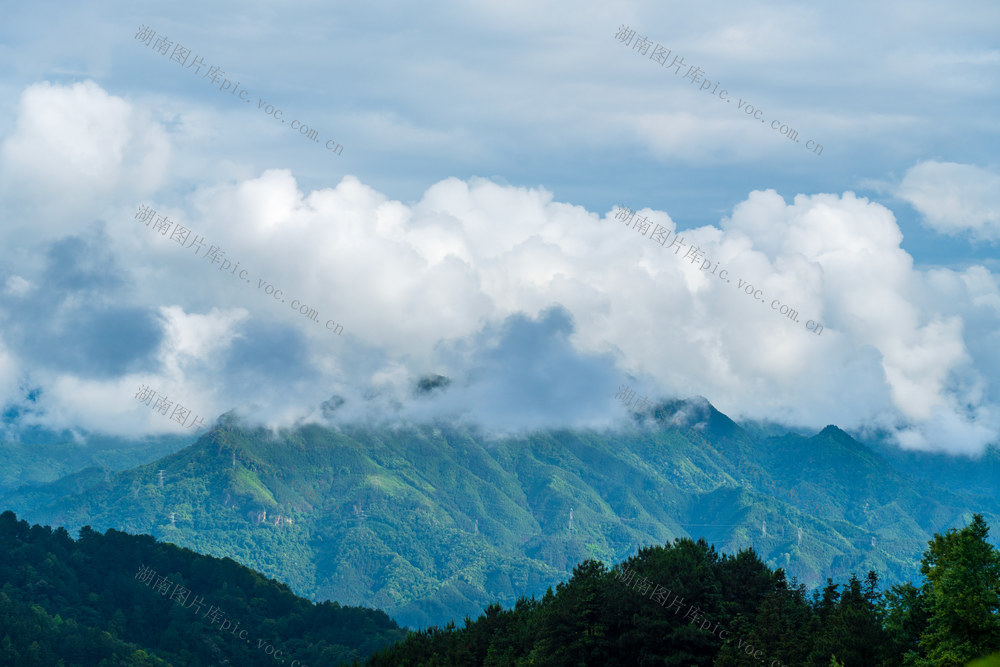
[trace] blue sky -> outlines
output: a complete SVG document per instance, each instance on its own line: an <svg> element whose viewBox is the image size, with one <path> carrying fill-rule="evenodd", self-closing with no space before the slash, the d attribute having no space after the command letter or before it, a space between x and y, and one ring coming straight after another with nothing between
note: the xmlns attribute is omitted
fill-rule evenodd
<svg viewBox="0 0 1000 667"><path fill-rule="evenodd" d="M346 397L337 419L455 417L503 429L553 425L608 426L624 416L611 397L624 380L651 396L703 396L729 415L818 429L831 422L860 434L888 429L902 446L972 453L998 438L1000 167L996 158L1000 9L995 3L868 2L819 7L772 2L586 4L513 2L470 4L211 3L203 7L97 2L81 8L46 2L10 6L0 30L0 216L0 400L41 425L128 435L167 431L175 425L132 399L143 383L209 416L233 409L272 425L321 418L321 404L335 394ZM133 219L144 203L243 264L252 282L241 281ZM619 203L697 245L735 279L727 284L614 219ZM723 101L614 38L624 24L726 88L731 102ZM198 75L134 38L141 25L206 61ZM265 280L322 314L319 326L257 288ZM820 337L771 311L774 298L825 326ZM447 389L414 399L418 378L436 372L454 379ZM248 94L243 101L202 76L212 64ZM770 128L774 119L799 131L798 145ZM319 144L291 130L292 119L317 130ZM763 301L738 290L736 277L760 290ZM340 337L323 330L329 317L344 326ZM807 138L823 144L822 155L805 150ZM344 147L339 157L322 147L328 139ZM743 113L744 100L761 110L757 118Z"/></svg>

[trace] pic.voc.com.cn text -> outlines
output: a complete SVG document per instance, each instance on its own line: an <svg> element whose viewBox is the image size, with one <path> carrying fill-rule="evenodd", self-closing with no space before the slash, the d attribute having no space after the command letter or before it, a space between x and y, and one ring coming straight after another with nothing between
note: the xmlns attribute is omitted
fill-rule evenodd
<svg viewBox="0 0 1000 667"><path fill-rule="evenodd" d="M715 95L721 82L716 82L713 89L712 82L703 77L705 73L699 66L687 66L683 57L675 54L668 64L672 51L657 43L648 59L658 62L664 67L675 69L674 76L678 76L683 68L687 67L683 79L690 79L692 84L696 84L703 79L699 91L704 91L712 88L709 94ZM632 50L642 55L646 55L653 44L646 36L636 38L636 31L623 24L613 37L627 46L632 43ZM763 111L739 97L737 109L765 125ZM770 125L771 129L800 144L797 131L781 121L774 119ZM823 146L810 139L806 141L805 148L817 155L822 155ZM717 93L720 100L730 104L734 98L728 97L728 90L723 89Z"/></svg>
<svg viewBox="0 0 1000 667"><path fill-rule="evenodd" d="M204 604L204 598L196 595L190 603L185 604L190 596L191 591L179 584L175 584L165 577L157 575L155 571L145 565L141 565L134 578L162 596L169 595L169 599L187 609L197 606L193 613L198 614ZM219 623L219 632L226 631L232 626L231 634L250 643L250 639L246 637L246 630L239 630L240 622L234 627L223 611L213 605L209 606L202 618L209 619L210 624ZM258 638L257 643L257 649L263 648L266 654L272 656L276 661L281 655L283 650L275 650L275 647ZM297 660L293 660L289 667L309 667L308 665ZM286 662L282 659L281 664Z"/></svg>
<svg viewBox="0 0 1000 667"><path fill-rule="evenodd" d="M682 237L656 223L655 228L649 239L669 249L676 246L675 255L687 244ZM695 264L701 262L700 270L706 271L712 265L712 261L705 256L704 251L697 246L692 245L681 259L690 259L690 263ZM771 310L799 324L798 311L782 303L777 299L773 299L770 303ZM763 296L762 291L738 277L737 287L759 302L766 304L767 300ZM645 215L635 220L632 228L645 237L652 223ZM615 216L615 220L623 220L627 228L636 214L627 207L615 207L619 209ZM804 325L806 329L820 336L824 328L820 323L809 319ZM733 282L726 277L730 271L723 269L716 275L728 284ZM715 276L719 266L717 261L710 273ZM669 247L664 245L672 233L674 238Z"/></svg>
<svg viewBox="0 0 1000 667"><path fill-rule="evenodd" d="M153 221L151 229L165 237L173 225L173 231L169 238L186 249L195 246L194 253L197 257L200 250L204 250L204 238L196 235L185 247L185 243L190 236L192 231L179 224L172 222L164 215L157 215L156 211L142 204L134 217L140 222L144 222L148 228ZM209 248L203 257L212 264L220 264L217 270L230 272L235 277L241 262L237 262L234 267L229 259L223 259L226 253L219 247L209 243ZM291 308L315 323L320 324L319 312L310 306L302 303L297 299L292 299ZM282 291L263 279L258 279L258 290L263 289L265 294L283 303L287 303ZM333 320L326 320L325 328L339 336L344 328ZM251 280L243 275L249 272L244 268L237 276L250 285ZM227 271L231 267L232 271Z"/></svg>
<svg viewBox="0 0 1000 667"><path fill-rule="evenodd" d="M209 79L211 84L219 83L220 93L231 89L231 94L251 104L250 95L246 89L239 90L240 82L236 82L235 86L229 79L224 78L225 72L217 65L208 65L201 56L191 56L191 50L173 42L164 36L156 37L156 31L142 24L134 38L166 57L170 51L169 59L188 69L195 67L194 73L198 74L203 66L207 72L201 77ZM298 120L293 120L289 125L290 129L297 130L299 134L320 144L319 132ZM258 109L284 124L285 120L280 117L284 112L258 97ZM344 149L340 144L331 139L325 142L326 149L339 156Z"/></svg>
<svg viewBox="0 0 1000 667"><path fill-rule="evenodd" d="M680 612L685 605L685 600L659 584L655 584L645 577L637 578L631 589L644 595L653 587L653 591L649 598L660 603L661 607L670 602L667 611L676 608L674 612L675 616ZM690 624L694 626L700 622L699 630L708 632L715 637L718 630L718 637L724 641L732 642L733 638L727 639L724 635L730 632L724 628L720 630L718 621L712 629L712 621L705 617L703 610L693 604L687 606L687 610L682 620L690 618ZM742 638L737 638L738 648L763 664L764 660L761 656L763 649L756 649ZM616 580L621 581L628 587L638 573L621 563L616 574ZM779 660L772 660L769 667L788 667Z"/></svg>

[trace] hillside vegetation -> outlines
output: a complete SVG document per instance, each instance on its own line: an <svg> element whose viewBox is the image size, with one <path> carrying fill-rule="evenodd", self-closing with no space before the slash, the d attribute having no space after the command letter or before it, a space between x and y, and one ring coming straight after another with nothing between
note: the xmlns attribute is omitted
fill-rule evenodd
<svg viewBox="0 0 1000 667"><path fill-rule="evenodd" d="M326 428L313 425L275 432L244 427L227 417L192 446L148 464L105 476L83 472L49 484L23 488L4 497L3 504L31 521L77 529L84 525L150 535L200 552L232 559L283 582L302 597L383 609L404 626L423 627L474 614L495 601L510 607L522 596L538 595L570 576L573 566L590 558L611 564L633 555L644 545L662 545L680 537L703 538L725 554L752 547L768 567L781 568L811 589L822 586L827 576L843 581L852 572L878 571L888 585L917 578L922 547L935 532L965 524L976 511L995 524L1000 517L997 497L965 492L958 486L947 489L897 470L886 457L831 426L812 436L740 427L703 401L660 406L656 417L617 431L543 431L516 438L491 439L475 430L442 425ZM696 432L676 429L664 417L685 410Z"/></svg>
<svg viewBox="0 0 1000 667"><path fill-rule="evenodd" d="M319 667L367 657L375 650L402 638L406 633L381 611L342 607L335 603L314 604L296 596L286 587L232 561L204 556L143 536L133 536L110 530L103 535L85 527L75 542L64 528L30 526L7 510L0 519L0 664L47 667L131 665L276 665L281 658L289 665Z"/></svg>
<svg viewBox="0 0 1000 667"><path fill-rule="evenodd" d="M907 665L923 667L958 667L1000 649L1000 553L986 541L988 527L978 514L967 527L934 537L922 559L923 585L901 584L883 593L874 571L861 580L852 575L842 588L831 582L811 596L780 570L770 570L751 549L733 556L721 555L703 540L680 539L664 547L650 547L609 572L601 562L587 561L576 567L570 580L540 599L520 599L511 611L492 605L474 622L466 618L465 628L433 628L410 635L405 642L379 652L366 663L370 667L475 665L515 667L525 665L575 666L696 665L790 665L868 667ZM995 659L978 663L982 667L995 664Z"/></svg>

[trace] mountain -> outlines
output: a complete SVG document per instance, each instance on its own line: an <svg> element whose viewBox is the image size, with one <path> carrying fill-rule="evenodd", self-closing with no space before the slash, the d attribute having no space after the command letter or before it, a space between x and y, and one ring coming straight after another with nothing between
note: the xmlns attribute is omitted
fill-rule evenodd
<svg viewBox="0 0 1000 667"><path fill-rule="evenodd" d="M882 440L878 440L872 443L873 449L890 462L893 467L912 478L932 481L941 487L962 489L968 493L984 496L1000 501L1000 448L991 445L980 456L967 456L904 450L894 446Z"/></svg>
<svg viewBox="0 0 1000 667"><path fill-rule="evenodd" d="M294 595L287 587L229 560L204 556L143 536L134 536L110 530L103 535L85 527L75 542L65 529L30 525L8 511L0 519L0 664L79 667L122 665L273 665L277 659L292 665L334 665L361 659L402 638L406 634L381 611L341 607L335 603L314 604Z"/></svg>
<svg viewBox="0 0 1000 667"><path fill-rule="evenodd" d="M5 464L0 469L0 494L9 492L22 486L49 483L89 468L99 471L103 475L137 466L177 451L191 444L195 439L190 436L150 436L138 440L84 433L60 432L38 428L17 428L7 422L8 435L0 445L0 452Z"/></svg>
<svg viewBox="0 0 1000 667"><path fill-rule="evenodd" d="M91 473L5 495L2 503L34 521L76 528L84 525L145 533L201 552L231 558L283 582L307 598L380 608L407 626L422 627L477 613L493 601L512 606L521 595L535 595L565 579L575 565L589 558L613 563L636 553L644 545L663 545L681 536L703 537L728 554L752 547L769 567L780 567L811 588L853 572L875 570L888 584L916 579L921 548L933 533L965 523L977 511L997 525L1000 505L995 499L908 476L883 455L831 425L815 435L740 426L701 399L660 405L653 419L639 419L623 429L604 431L554 430L502 438L443 424L382 427L306 425L282 431L247 428L227 417L190 447L148 464L98 479ZM679 412L694 426L684 433L673 425Z"/></svg>

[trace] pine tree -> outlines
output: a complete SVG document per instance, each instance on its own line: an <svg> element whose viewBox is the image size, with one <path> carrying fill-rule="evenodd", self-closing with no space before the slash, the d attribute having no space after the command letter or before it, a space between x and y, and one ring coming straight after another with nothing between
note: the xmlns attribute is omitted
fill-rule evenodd
<svg viewBox="0 0 1000 667"><path fill-rule="evenodd" d="M831 655L835 653L844 665L879 665L887 658L886 649L889 639L883 627L880 605L881 600L877 593L877 577L874 572L869 572L864 591L860 581L853 574L841 594L839 603L833 611L823 629L822 637L825 649Z"/></svg>
<svg viewBox="0 0 1000 667"><path fill-rule="evenodd" d="M884 625L891 642L890 654L905 660L903 664L913 664L919 655L919 641L927 625L928 615L925 590L909 583L894 586L885 593L885 620Z"/></svg>
<svg viewBox="0 0 1000 667"><path fill-rule="evenodd" d="M582 665L590 664L590 660L607 660L607 625L603 619L605 604L603 592L603 581L605 577L605 566L599 561L587 560L575 567L570 582L557 586L557 594L546 607L542 615L542 627L540 631L542 654L557 664Z"/></svg>

